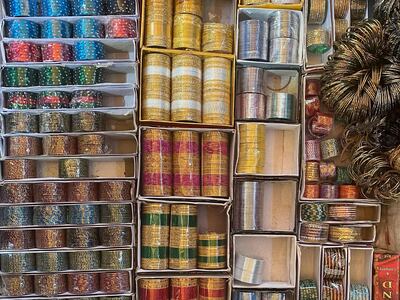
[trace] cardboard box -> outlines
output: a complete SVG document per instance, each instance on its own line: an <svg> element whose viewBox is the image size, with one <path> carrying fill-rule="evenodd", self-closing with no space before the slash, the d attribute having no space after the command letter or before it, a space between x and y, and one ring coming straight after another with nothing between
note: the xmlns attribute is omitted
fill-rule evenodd
<svg viewBox="0 0 400 300"><path fill-rule="evenodd" d="M195 275L182 272L183 273L178 275L176 274L170 274L166 275L162 274L156 274L158 275L152 274L149 275L141 274L135 277L136 287L136 300L145 300L140 298L139 290L139 281L143 279L167 279L184 277L187 278L224 278L226 281L226 291L225 300L231 300L232 298L232 285L231 278L229 275L225 274L218 275L212 274L207 275L201 274L197 274Z"/></svg>
<svg viewBox="0 0 400 300"><path fill-rule="evenodd" d="M236 56L238 59L239 44L239 22L245 20L252 19L256 19L260 20L267 21L269 17L277 9L253 8L239 8L237 17L236 38L235 40L236 44ZM304 22L303 13L300 11L293 11L298 15L300 20L299 29L299 41L298 54L298 62L294 63L283 63L261 62L256 63L259 65L263 65L270 68L293 69L300 69L303 63L303 45L305 40L304 31ZM245 62L245 60L237 59L237 63L241 64Z"/></svg>
<svg viewBox="0 0 400 300"><path fill-rule="evenodd" d="M201 122L197 123L185 121L179 122L175 121L149 120L143 119L141 107L142 107L143 95L143 89L140 90L139 121L144 125L172 126L179 127L192 127L215 128L232 128L234 125L234 115L235 111L234 108L235 103L234 99L235 91L235 76L236 72L235 63L235 56L231 54L215 53L209 52L189 51L187 50L163 49L142 47L141 59L142 63L143 61L144 56L149 53L159 53L168 55L171 57L182 54L189 54L194 55L199 57L203 60L206 58L215 57L219 57L227 59L231 61L231 76L230 99L230 120L229 124L217 124L205 123ZM140 67L141 80L139 85L143 86L143 73L144 65L143 62ZM172 64L171 69L172 71Z"/></svg>
<svg viewBox="0 0 400 300"><path fill-rule="evenodd" d="M239 0L239 8L251 8L255 7L257 8L276 9L281 9L298 10L302 10L304 4L304 0L298 0L298 3L274 3L256 4L252 5L246 4L245 5L243 0ZM270 1L264 1L267 2L272 2Z"/></svg>
<svg viewBox="0 0 400 300"><path fill-rule="evenodd" d="M294 180L258 180L262 185L264 195L263 199L256 199L262 202L261 225L263 232L279 232L294 233L296 228L296 209L298 186L298 182ZM241 181L249 181L246 179L240 179L242 178L234 180L236 189ZM233 203L235 211L237 205L240 205L238 197ZM240 196L238 191L235 192L236 197ZM250 179L249 180L254 181L254 179Z"/></svg>
<svg viewBox="0 0 400 300"><path fill-rule="evenodd" d="M330 34L331 38L331 46L330 50L323 54L314 54L307 51L307 47L306 42L302 44L304 48L304 67L307 72L321 71L328 60L329 55L333 54L333 47L332 49L333 41L333 36L334 32L333 30L334 26L333 11L333 5L331 1L327 1L327 12L326 17L322 25L323 28L327 30ZM309 25L308 21L309 1L307 0L304 7L304 28L305 32L304 33L305 37L304 41L306 41L308 32L313 29L317 28L321 25Z"/></svg>
<svg viewBox="0 0 400 300"><path fill-rule="evenodd" d="M236 122L236 128L237 132L236 141L237 152L235 170L235 175L246 176L275 177L299 177L299 172L300 132L301 128L301 124L260 123L258 122L254 124L260 124L265 126L265 163L263 173L255 174L251 174L239 173L237 169L240 158L240 124L247 124L243 122Z"/></svg>
<svg viewBox="0 0 400 300"><path fill-rule="evenodd" d="M374 293L373 300L394 300L399 299L400 295L400 255L394 253L382 251L376 251L374 254Z"/></svg>
<svg viewBox="0 0 400 300"><path fill-rule="evenodd" d="M280 69L277 67L274 68L266 66L264 62L241 60L237 62L237 68L236 73L241 68L251 67L255 67L265 69L264 86L267 91L269 97L274 93L286 93L294 95L295 99L295 103L294 105L295 111L293 119L294 119L294 122L284 122L287 123L299 123L301 120L300 107L301 99L301 84L302 78L300 74L299 70L294 70ZM242 121L239 117L240 107L237 103L235 106L236 112L236 121ZM236 95L238 95L238 87L239 83L237 86ZM236 75L238 79L239 81L238 75Z"/></svg>
<svg viewBox="0 0 400 300"><path fill-rule="evenodd" d="M352 246L348 248L348 274L347 283L348 299L350 299L351 291L351 284L362 284L367 286L369 290L370 296L368 300L373 299L372 292L372 280L373 274L372 270L373 266L373 256L374 248L368 248L354 247Z"/></svg>
<svg viewBox="0 0 400 300"><path fill-rule="evenodd" d="M234 167L235 147L234 148L235 140L235 130L231 129L221 129L213 128L215 129L203 128L179 128L157 127L158 130L159 129L167 130L171 132L178 131L189 130L198 132L202 133L206 132L215 131L224 132L229 134L230 141L229 142L229 155L230 159L229 164L229 196L224 198L212 197L197 196L193 197L175 196L146 196L141 193L141 176L139 176L138 185L137 196L139 200L154 201L158 202L169 201L174 201L179 200L199 202L201 201L210 202L231 202L233 198L233 171ZM143 153L141 151L142 136L144 130L157 128L156 127L142 126L141 125L139 133L139 153ZM142 168L142 161L140 155L139 160L139 169L138 174L141 174ZM201 167L201 159L200 161L200 169Z"/></svg>
<svg viewBox="0 0 400 300"><path fill-rule="evenodd" d="M173 201L169 200L168 202L162 201L156 201L158 202L168 204L191 204L197 206L197 232L200 233L213 232L222 233L226 233L227 239L226 259L227 263L226 268L222 269L202 269L198 268L186 270L176 270L172 269L156 270L149 270L141 268L141 215L142 205L147 202L155 202L153 201L145 201L139 200L137 203L137 233L138 237L137 256L137 273L144 274L158 273L163 274L167 273L171 274L192 273L194 272L199 273L207 273L212 274L231 271L230 256L230 204L203 202L190 202L177 200Z"/></svg>
<svg viewBox="0 0 400 300"><path fill-rule="evenodd" d="M233 247L234 251L233 258L233 276L235 276L235 257L237 253L245 256L263 259L265 262L262 276L263 283L259 285L250 285L234 280L233 287L236 288L250 288L255 290L262 289L284 289L295 288L296 284L296 237L292 235L258 235L250 234L246 235L238 234L233 236Z"/></svg>
<svg viewBox="0 0 400 300"><path fill-rule="evenodd" d="M298 300L300 296L300 282L303 280L311 280L315 281L317 285L318 296L320 300L321 286L321 279L320 275L322 271L322 245L315 245L300 243L298 243L297 247L298 265L297 269L298 274L297 293Z"/></svg>

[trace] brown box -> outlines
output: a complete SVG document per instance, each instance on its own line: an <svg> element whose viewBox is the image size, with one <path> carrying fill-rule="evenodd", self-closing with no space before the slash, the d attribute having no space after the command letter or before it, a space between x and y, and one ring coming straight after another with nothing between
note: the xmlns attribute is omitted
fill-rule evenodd
<svg viewBox="0 0 400 300"><path fill-rule="evenodd" d="M400 296L400 254L381 251L383 252L374 252L374 291L373 300L398 300Z"/></svg>

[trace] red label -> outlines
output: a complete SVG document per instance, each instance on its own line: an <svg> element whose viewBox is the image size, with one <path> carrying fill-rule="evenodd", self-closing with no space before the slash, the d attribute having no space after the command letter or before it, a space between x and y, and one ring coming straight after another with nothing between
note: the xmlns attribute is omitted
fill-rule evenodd
<svg viewBox="0 0 400 300"><path fill-rule="evenodd" d="M400 294L400 255L396 254L384 253L374 253L374 300L399 300Z"/></svg>

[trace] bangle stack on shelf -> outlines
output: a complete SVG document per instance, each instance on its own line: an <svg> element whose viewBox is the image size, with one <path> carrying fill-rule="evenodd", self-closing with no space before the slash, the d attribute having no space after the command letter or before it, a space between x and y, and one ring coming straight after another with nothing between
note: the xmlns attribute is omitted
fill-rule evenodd
<svg viewBox="0 0 400 300"><path fill-rule="evenodd" d="M134 260L135 233L133 207L136 185L136 161L138 149L136 118L137 93L138 87L137 58L139 3L132 1L97 0L8 0L3 2L6 15L2 17L2 39L1 43L2 63L1 107L2 123L2 179L0 189L0 254L1 262L0 275L2 283L1 297L24 299L76 299L80 298L126 300L134 298Z"/></svg>
<svg viewBox="0 0 400 300"><path fill-rule="evenodd" d="M230 205L233 193L232 179L234 150L234 88L235 82L234 31L236 8L236 1L164 0L143 0L141 52L142 61L141 70L140 120L139 139L141 148L137 214L138 218L137 293L139 300L200 299L231 299L230 218Z"/></svg>
<svg viewBox="0 0 400 300"><path fill-rule="evenodd" d="M235 167L235 185L233 236L233 299L292 299L296 292L296 207L299 178L300 116L300 103L301 67L303 60L303 15L302 11L276 9L284 7L284 1L277 1L264 5L259 1L244 1L238 11L237 74L235 108L237 156Z"/></svg>

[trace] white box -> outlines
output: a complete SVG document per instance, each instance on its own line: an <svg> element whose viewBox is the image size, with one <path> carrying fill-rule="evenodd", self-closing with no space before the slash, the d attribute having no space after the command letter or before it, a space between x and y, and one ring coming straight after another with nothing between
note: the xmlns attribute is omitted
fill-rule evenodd
<svg viewBox="0 0 400 300"><path fill-rule="evenodd" d="M252 175L266 177L299 177L299 150L301 124L256 123L253 124L260 124L265 126L266 135L265 136L265 164L263 173L254 174L240 173L237 170L240 157L240 129L241 124L247 124L244 122L236 122L236 128L237 132L236 141L237 152L235 170L235 175Z"/></svg>
<svg viewBox="0 0 400 300"><path fill-rule="evenodd" d="M304 244L300 243L297 245L298 261L298 270L297 299L299 299L300 295L300 281L308 279L316 281L318 292L318 299L320 299L321 289L321 280L320 276L322 267L322 246L318 245Z"/></svg>
<svg viewBox="0 0 400 300"><path fill-rule="evenodd" d="M236 50L236 58L238 58L239 44L239 23L244 20L251 19L256 19L260 20L267 21L270 15L277 10L273 9L257 8L239 8L237 18L235 46ZM298 15L300 20L299 29L299 34L298 63L283 63L261 62L253 62L258 66L262 66L275 68L290 69L299 69L303 64L303 45L305 40L304 33L304 22L303 13L300 11L293 11ZM245 60L237 59L237 63L240 64L247 62Z"/></svg>
<svg viewBox="0 0 400 300"><path fill-rule="evenodd" d="M214 232L221 233L226 233L227 241L226 258L227 264L225 269L202 269L198 268L185 270L166 269L162 270L149 270L141 268L141 206L148 201L150 203L156 201L140 200L137 203L137 232L138 236L137 257L137 272L141 274L152 273L156 272L162 274L168 273L170 274L189 273L187 272L208 273L213 274L223 272L231 272L230 261L230 204L205 202L190 202L183 200L168 201L156 200L160 203L171 204L189 204L196 205L198 210L197 217L197 225L198 233Z"/></svg>
<svg viewBox="0 0 400 300"><path fill-rule="evenodd" d="M235 276L235 257L237 253L245 256L262 259L265 261L262 277L263 283L259 285L251 285L234 280L233 287L236 288L259 289L282 289L295 288L296 284L296 236L290 235L248 235L238 234L233 236L233 276Z"/></svg>
<svg viewBox="0 0 400 300"><path fill-rule="evenodd" d="M348 267L347 290L347 296L349 300L350 298L351 284L362 284L366 285L369 289L369 293L370 297L367 299L372 300L373 290L373 284L372 280L373 276L373 258L374 248L348 247Z"/></svg>

